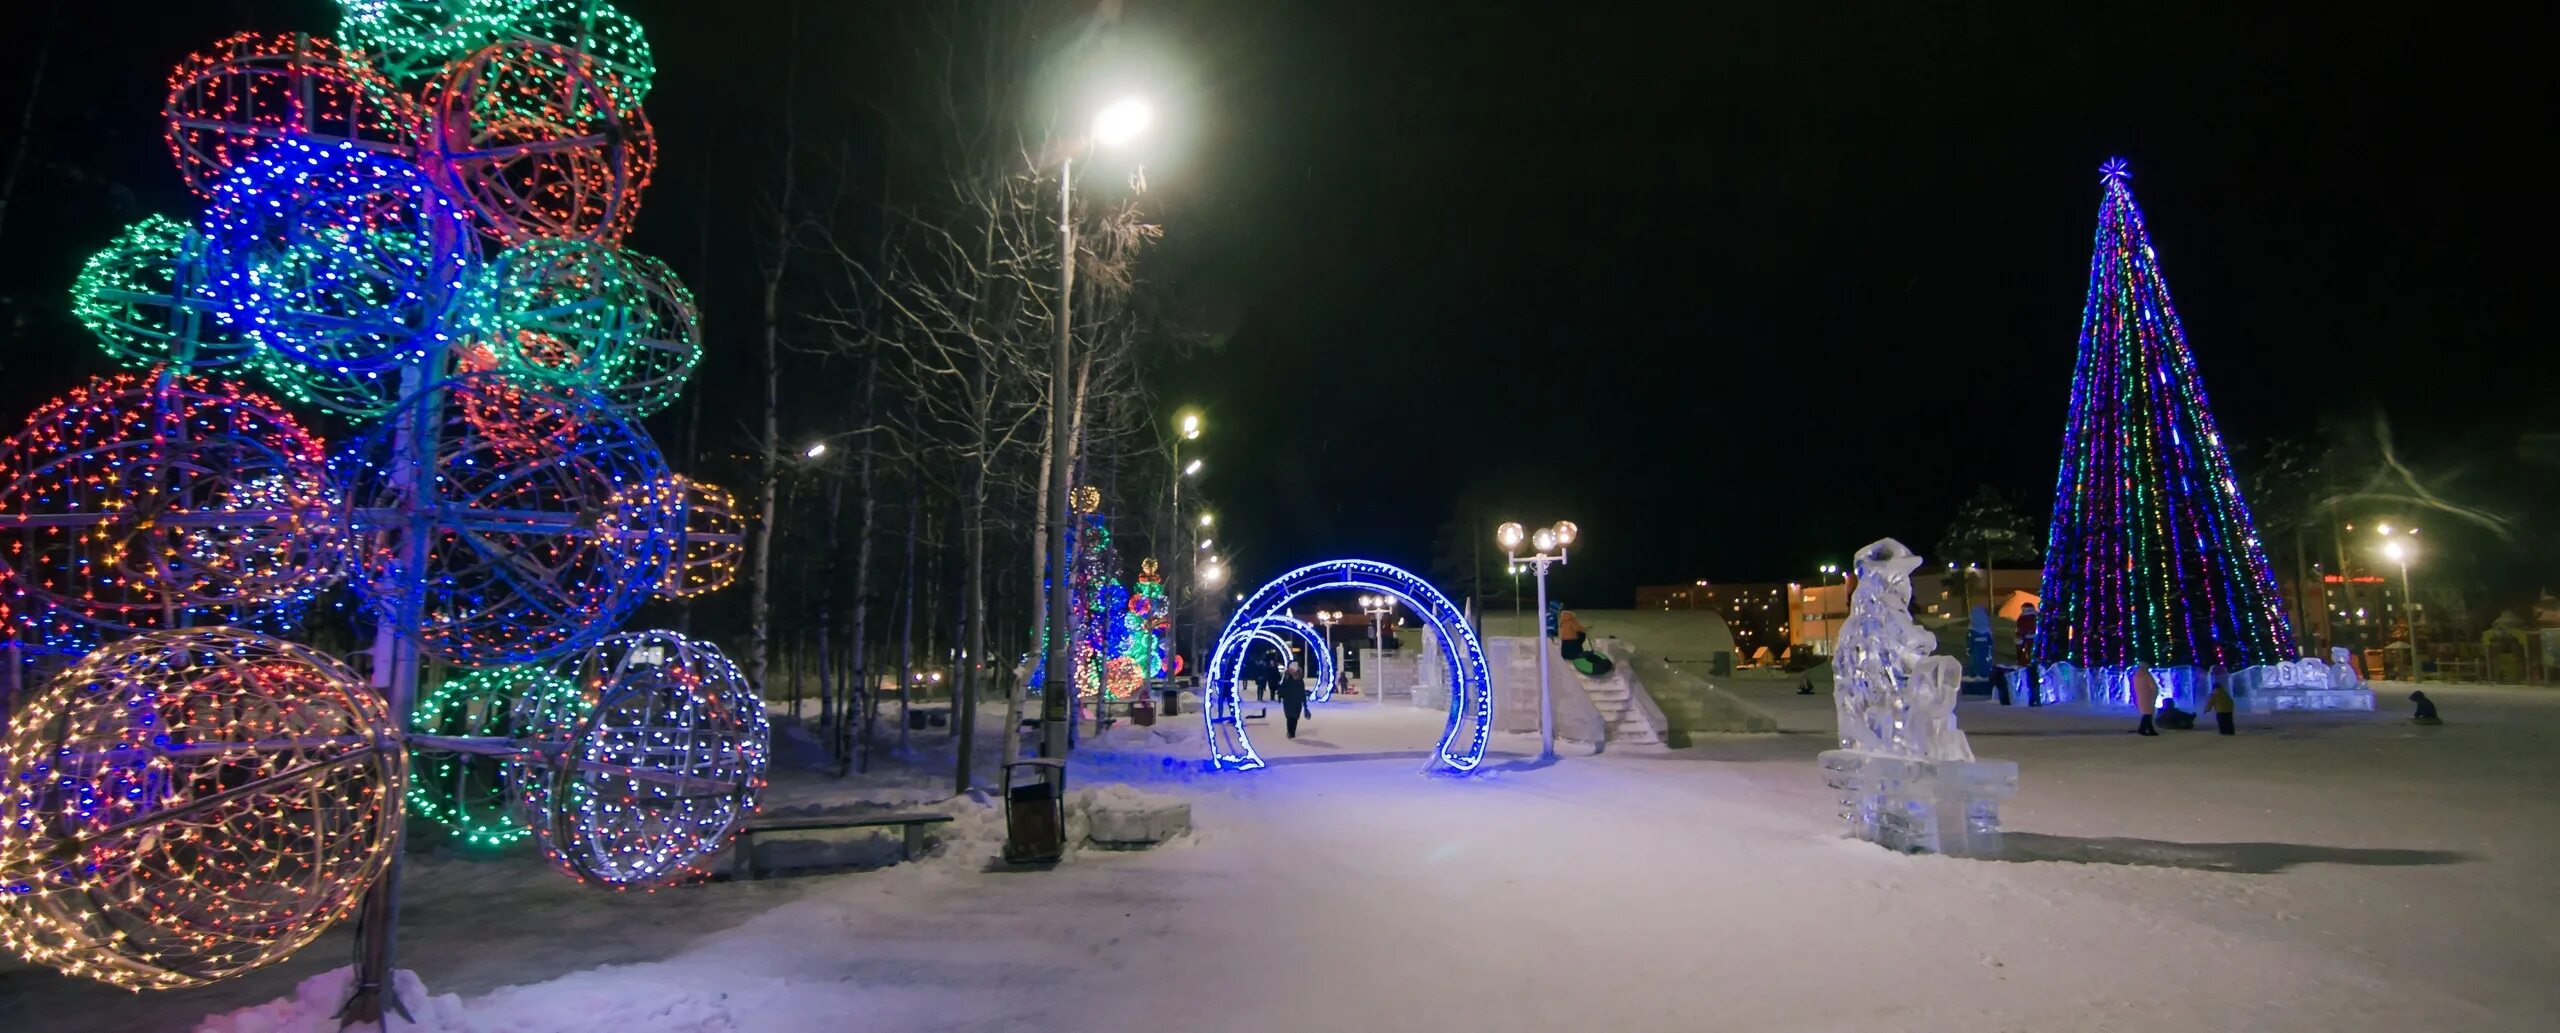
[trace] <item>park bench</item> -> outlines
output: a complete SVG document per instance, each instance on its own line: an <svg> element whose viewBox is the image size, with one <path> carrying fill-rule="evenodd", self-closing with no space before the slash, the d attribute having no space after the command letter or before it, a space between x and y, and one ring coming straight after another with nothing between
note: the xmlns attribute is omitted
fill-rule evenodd
<svg viewBox="0 0 2560 1033"><path fill-rule="evenodd" d="M732 866L732 880L750 880L756 877L751 844L754 836L764 833L898 827L903 833L901 860L912 860L923 847L925 827L952 822L952 816L945 814L918 812L901 814L816 816L751 820L739 829Z"/></svg>

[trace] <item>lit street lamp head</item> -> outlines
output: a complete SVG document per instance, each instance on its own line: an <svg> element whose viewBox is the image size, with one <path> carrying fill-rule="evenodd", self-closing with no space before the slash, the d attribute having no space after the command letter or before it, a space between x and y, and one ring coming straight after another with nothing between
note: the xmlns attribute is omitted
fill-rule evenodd
<svg viewBox="0 0 2560 1033"><path fill-rule="evenodd" d="M2395 563L2406 565L2410 557L2411 552L2402 541L2394 540L2385 543L2382 549L2383 554L2389 559Z"/></svg>
<svg viewBox="0 0 2560 1033"><path fill-rule="evenodd" d="M1106 146L1120 146L1137 138L1151 126L1154 116L1153 106L1142 98L1127 97L1113 103L1096 114L1092 129L1093 140Z"/></svg>
<svg viewBox="0 0 2560 1033"><path fill-rule="evenodd" d="M1558 521L1553 528L1554 535L1558 544L1563 547L1571 547L1578 537L1578 526L1571 521Z"/></svg>
<svg viewBox="0 0 2560 1033"><path fill-rule="evenodd" d="M1202 469L1204 464L1203 460L1198 459L1194 459L1185 466L1183 473L1187 476L1193 476L1198 474Z"/></svg>
<svg viewBox="0 0 2560 1033"><path fill-rule="evenodd" d="M1199 517L1198 523L1201 528L1208 528L1214 525L1214 514L1202 513Z"/></svg>
<svg viewBox="0 0 2560 1033"><path fill-rule="evenodd" d="M1531 543L1538 552L1545 553L1553 551L1558 545L1558 536L1553 528L1541 528L1531 536Z"/></svg>
<svg viewBox="0 0 2560 1033"><path fill-rule="evenodd" d="M1517 522L1504 522L1497 530L1497 541L1505 550L1516 549L1525 539L1526 535L1523 526Z"/></svg>
<svg viewBox="0 0 2560 1033"><path fill-rule="evenodd" d="M821 457L828 451L829 445L822 441L810 445L802 452L803 458L814 459Z"/></svg>
<svg viewBox="0 0 2560 1033"><path fill-rule="evenodd" d="M1198 412L1184 412L1178 418L1178 426L1181 437L1186 440L1193 440L1199 438L1202 432L1202 420Z"/></svg>

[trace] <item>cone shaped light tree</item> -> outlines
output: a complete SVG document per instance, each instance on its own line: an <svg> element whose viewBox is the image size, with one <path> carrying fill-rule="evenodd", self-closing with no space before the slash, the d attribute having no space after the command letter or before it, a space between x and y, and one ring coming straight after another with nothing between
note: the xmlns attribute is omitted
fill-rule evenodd
<svg viewBox="0 0 2560 1033"><path fill-rule="evenodd" d="M2039 664L2069 663L2082 669L2225 666L2234 670L2292 659L2299 655L2275 581L2208 404L2203 384L2129 185L2130 171L2121 158L2102 166L2102 199L2042 581L2044 607L2033 654Z"/></svg>

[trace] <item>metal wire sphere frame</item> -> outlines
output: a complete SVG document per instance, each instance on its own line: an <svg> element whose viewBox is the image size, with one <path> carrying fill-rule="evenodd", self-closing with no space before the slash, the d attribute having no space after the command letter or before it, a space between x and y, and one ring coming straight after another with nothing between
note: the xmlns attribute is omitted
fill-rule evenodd
<svg viewBox="0 0 2560 1033"><path fill-rule="evenodd" d="M350 144L283 139L274 143L217 184L201 222L213 287L228 305L230 317L261 345L284 358L342 374L388 371L414 361L448 340L478 261L477 238L469 232L468 213L413 164Z"/></svg>
<svg viewBox="0 0 2560 1033"><path fill-rule="evenodd" d="M156 373L101 377L42 406L0 448L0 549L1 621L43 633L70 630L49 626L62 622L111 631L139 631L174 626L206 609L253 608L308 599L343 572L345 537L337 521L343 498L328 475L324 445L273 401L232 384Z"/></svg>
<svg viewBox="0 0 2560 1033"><path fill-rule="evenodd" d="M72 312L117 362L136 369L170 361L196 371L238 363L255 355L255 342L229 326L222 297L210 286L204 262L204 241L191 226L154 214L130 226L87 260L71 291Z"/></svg>
<svg viewBox="0 0 2560 1033"><path fill-rule="evenodd" d="M165 989L209 984L280 961L351 912L397 848L406 759L381 700L341 663L308 647L237 629L208 627L151 632L110 645L65 672L25 705L0 743L0 768L11 775L0 797L0 945L64 972L136 989Z"/></svg>
<svg viewBox="0 0 2560 1033"><path fill-rule="evenodd" d="M699 312L694 298L667 265L653 258L591 241L542 238L524 242L501 253L483 269L475 324L503 369L552 383L591 387L628 413L646 417L675 402L702 355Z"/></svg>
<svg viewBox="0 0 2560 1033"><path fill-rule="evenodd" d="M374 616L414 639L426 654L468 667L548 661L598 642L651 595L672 559L676 514L658 495L628 491L667 476L663 459L644 431L589 394L554 394L497 373L479 373L444 380L419 392L336 458L338 474L348 486L346 522L356 536L353 581Z"/></svg>
<svg viewBox="0 0 2560 1033"><path fill-rule="evenodd" d="M656 142L647 117L639 107L626 103L612 73L583 52L534 40L510 39L487 46L449 68L425 88L427 126L420 161L438 181L477 212L480 229L503 246L538 238L583 239L616 244L630 229L656 162Z"/></svg>
<svg viewBox="0 0 2560 1033"><path fill-rule="evenodd" d="M166 141L180 174L192 191L209 196L215 184L240 163L282 139L343 142L405 158L414 154L420 119L415 102L379 73L326 38L303 33L267 33L239 32L183 60L173 72L163 109Z"/></svg>
<svg viewBox="0 0 2560 1033"><path fill-rule="evenodd" d="M410 723L412 732L449 737L512 737L526 726L542 726L584 711L582 697L575 686L541 666L529 664L480 669L445 681L413 707ZM524 840L529 834L511 787L517 763L513 757L413 746L408 801L413 814L435 820L471 846L501 847Z"/></svg>
<svg viewBox="0 0 2560 1033"><path fill-rule="evenodd" d="M613 635L557 668L595 704L574 722L533 729L548 761L528 761L520 770L521 800L537 840L553 863L578 878L618 887L653 886L700 874L695 863L719 850L756 807L769 763L769 726L763 702L725 655L709 643L664 630Z"/></svg>

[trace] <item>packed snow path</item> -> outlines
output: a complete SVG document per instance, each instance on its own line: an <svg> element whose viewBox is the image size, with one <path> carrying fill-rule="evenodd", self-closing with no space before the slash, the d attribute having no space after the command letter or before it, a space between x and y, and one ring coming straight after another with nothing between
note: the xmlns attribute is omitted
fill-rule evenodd
<svg viewBox="0 0 2560 1033"><path fill-rule="evenodd" d="M1830 743L1828 696L1793 697L1793 681L1741 682L1741 691L1784 715L1791 735L1719 738L1667 754L1576 757L1530 770L1516 738L1472 781L1415 775L1442 717L1353 700L1320 707L1294 744L1272 730L1263 773L1200 775L1196 738L1079 755L1085 784L1110 776L1194 799L1196 834L1152 853L1083 853L1050 873L985 874L986 842L961 835L960 854L877 871L632 894L578 888L520 858L493 864L429 859L412 878L401 956L440 995L419 1012L430 1028L509 1030L1567 1030L2545 1030L2560 1028L2560 882L2549 875L2560 856L2560 692L2434 688L2449 724L2415 729L2390 686L2381 715L2246 717L2236 739L2204 731L2133 737L2116 716L1965 704L1958 713L1982 755L2021 761L2025 785L2006 813L2016 861L1906 857L1844 838L1812 757ZM9 963L0 969L0 1030L185 1030L201 1016L293 994L296 981L343 963L348 940L339 932L279 968L211 989L140 997ZM209 1022L208 1029L331 1029L318 1008L287 1003ZM831 791L815 783L782 786L784 799Z"/></svg>

